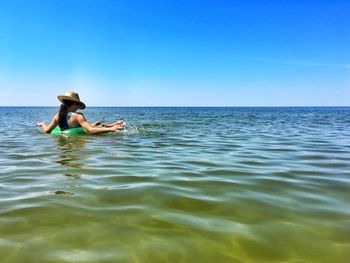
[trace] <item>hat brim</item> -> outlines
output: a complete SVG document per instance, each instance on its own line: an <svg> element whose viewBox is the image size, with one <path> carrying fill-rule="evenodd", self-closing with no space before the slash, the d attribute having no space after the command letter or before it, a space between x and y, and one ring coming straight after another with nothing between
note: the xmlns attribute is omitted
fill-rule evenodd
<svg viewBox="0 0 350 263"><path fill-rule="evenodd" d="M67 100L75 102L79 105L78 108L81 109L85 109L86 107L86 105L82 102L78 100L76 100L68 96L62 95L61 96L57 96L58 100L62 103L63 103L63 100Z"/></svg>

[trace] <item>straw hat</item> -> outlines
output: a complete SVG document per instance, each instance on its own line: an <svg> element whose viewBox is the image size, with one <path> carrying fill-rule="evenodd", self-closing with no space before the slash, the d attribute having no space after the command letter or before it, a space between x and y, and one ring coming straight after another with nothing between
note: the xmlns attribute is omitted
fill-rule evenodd
<svg viewBox="0 0 350 263"><path fill-rule="evenodd" d="M65 93L65 94L57 96L58 100L63 103L63 100L67 100L75 102L79 104L79 109L85 109L86 107L86 105L81 101L80 100L79 96L76 92L70 91L69 91Z"/></svg>

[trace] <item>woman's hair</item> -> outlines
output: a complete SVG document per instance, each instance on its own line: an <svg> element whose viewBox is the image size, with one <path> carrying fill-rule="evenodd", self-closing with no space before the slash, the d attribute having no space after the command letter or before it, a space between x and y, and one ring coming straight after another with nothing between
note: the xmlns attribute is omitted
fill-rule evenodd
<svg viewBox="0 0 350 263"><path fill-rule="evenodd" d="M59 126L61 130L62 131L68 128L67 118L68 112L68 107L74 104L75 102L68 100L63 100L61 105L60 108L58 116L58 120Z"/></svg>

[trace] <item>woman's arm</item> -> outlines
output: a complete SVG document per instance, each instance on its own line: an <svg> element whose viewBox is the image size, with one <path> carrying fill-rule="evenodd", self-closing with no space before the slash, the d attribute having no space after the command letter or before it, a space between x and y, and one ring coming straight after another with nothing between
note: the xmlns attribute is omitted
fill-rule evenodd
<svg viewBox="0 0 350 263"><path fill-rule="evenodd" d="M109 132L114 132L114 131L122 129L122 128L120 125L116 124L110 127L107 127L97 128L88 122L83 114L79 114L77 117L77 120L81 127L82 127L90 134L97 134Z"/></svg>
<svg viewBox="0 0 350 263"><path fill-rule="evenodd" d="M125 127L126 125L126 124L123 120L119 120L116 122L111 124L105 123L100 123L101 126L107 127L111 127L115 125L120 125L118 126Z"/></svg>
<svg viewBox="0 0 350 263"><path fill-rule="evenodd" d="M44 132L47 133L51 133L51 132L58 124L58 113L56 114L55 115L51 121L52 122L48 125L47 126L45 122L40 122L36 124L36 126L41 127Z"/></svg>

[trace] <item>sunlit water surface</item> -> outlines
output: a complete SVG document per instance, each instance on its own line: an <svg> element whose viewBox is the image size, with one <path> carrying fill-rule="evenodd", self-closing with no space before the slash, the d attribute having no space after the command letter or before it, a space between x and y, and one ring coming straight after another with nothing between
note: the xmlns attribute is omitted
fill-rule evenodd
<svg viewBox="0 0 350 263"><path fill-rule="evenodd" d="M0 262L258 262L350 262L350 108L87 108L84 112L89 120L114 121L122 118L130 125L126 131L104 136L63 137L43 134L34 126L37 121L49 121L58 108L0 108Z"/></svg>

